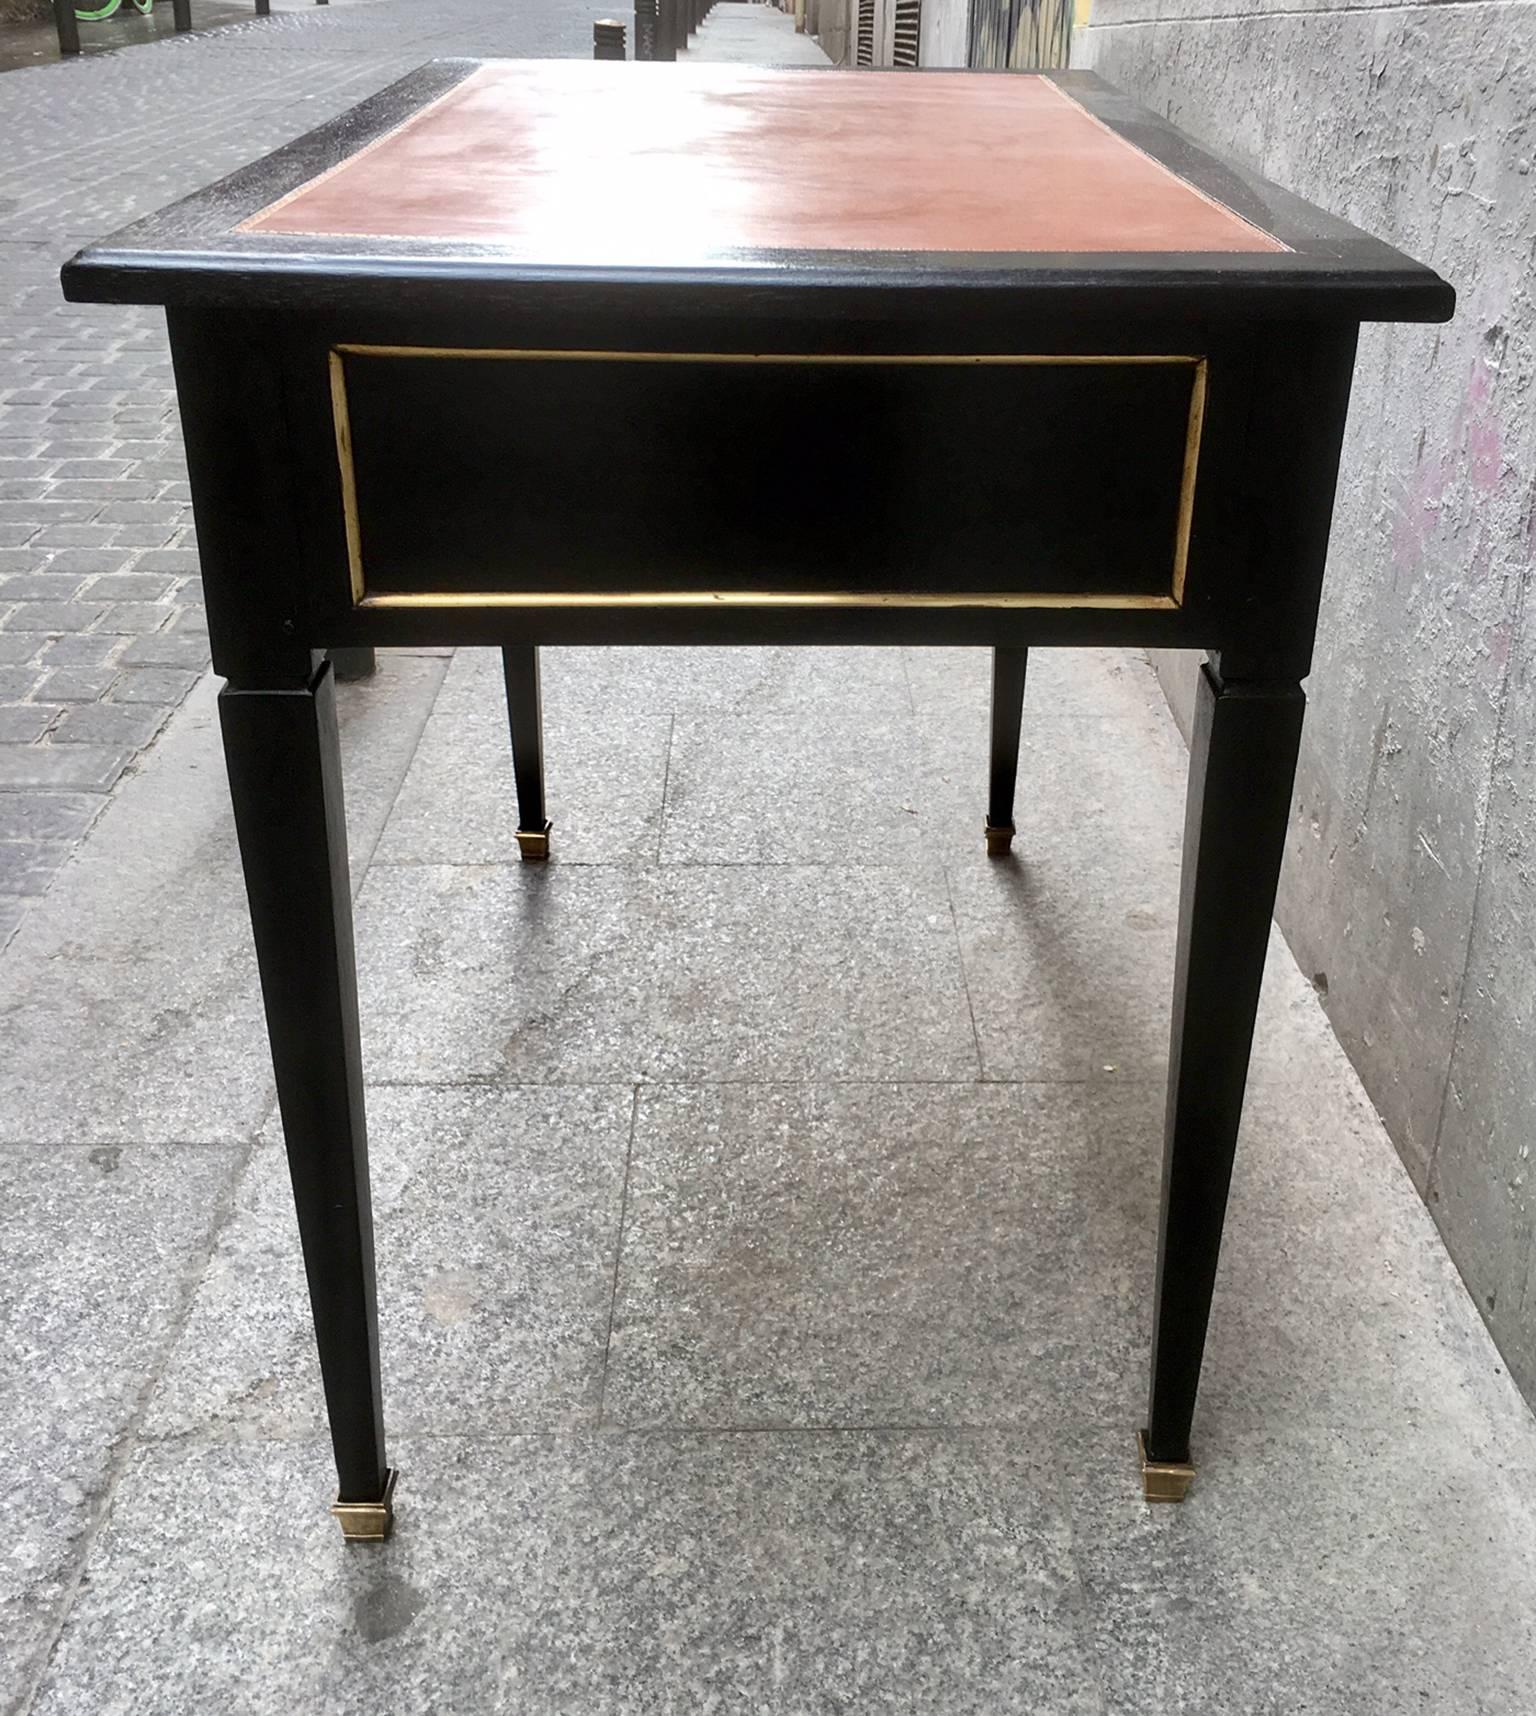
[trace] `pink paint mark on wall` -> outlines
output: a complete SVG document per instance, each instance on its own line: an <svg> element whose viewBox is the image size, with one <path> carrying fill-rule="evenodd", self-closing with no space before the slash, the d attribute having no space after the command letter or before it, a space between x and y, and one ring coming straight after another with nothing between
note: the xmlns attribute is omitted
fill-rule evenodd
<svg viewBox="0 0 1536 1716"><path fill-rule="evenodd" d="M1402 572L1411 572L1417 569L1423 556L1426 542L1438 521L1449 473L1449 460L1443 454L1421 460L1408 484L1401 504L1396 510L1391 534L1392 556L1395 569Z"/></svg>
<svg viewBox="0 0 1536 1716"><path fill-rule="evenodd" d="M1442 452L1420 459L1395 511L1391 534L1391 551L1395 571L1414 573L1421 564L1431 537L1437 532L1442 516L1448 511L1459 525L1472 510L1472 502L1497 492L1505 473L1502 446L1502 425L1493 401L1493 370L1480 358L1474 360L1468 383ZM1488 555L1474 554L1466 570L1468 581L1478 581L1488 572Z"/></svg>
<svg viewBox="0 0 1536 1716"><path fill-rule="evenodd" d="M1497 419L1473 421L1467 429L1468 480L1479 493L1488 494L1497 489L1502 471L1501 427Z"/></svg>
<svg viewBox="0 0 1536 1716"><path fill-rule="evenodd" d="M1469 483L1476 492L1485 495L1497 489L1502 472L1502 424L1492 404L1493 370L1481 359L1474 362L1462 409L1457 416L1457 429L1463 431Z"/></svg>

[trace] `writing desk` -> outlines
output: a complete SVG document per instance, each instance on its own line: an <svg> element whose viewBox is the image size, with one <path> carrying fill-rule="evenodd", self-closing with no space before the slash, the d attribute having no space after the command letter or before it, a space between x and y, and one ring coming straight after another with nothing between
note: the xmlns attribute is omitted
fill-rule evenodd
<svg viewBox="0 0 1536 1716"><path fill-rule="evenodd" d="M1000 651L989 848L1005 848L1025 650L1044 645L1192 646L1208 652L1194 728L1176 970L1150 1402L1140 1443L1145 1496L1180 1500L1191 1478L1190 1431L1301 723L1357 330L1363 320L1444 320L1454 299L1434 273L1186 139L1091 76L783 71L548 62L430 64L317 132L70 261L62 276L71 299L166 305L204 572L224 739L340 1483L336 1512L349 1539L384 1537L393 1517L381 1402L361 1062L329 647L495 643L507 650L528 855L543 834L531 652L540 644L961 643Z"/></svg>

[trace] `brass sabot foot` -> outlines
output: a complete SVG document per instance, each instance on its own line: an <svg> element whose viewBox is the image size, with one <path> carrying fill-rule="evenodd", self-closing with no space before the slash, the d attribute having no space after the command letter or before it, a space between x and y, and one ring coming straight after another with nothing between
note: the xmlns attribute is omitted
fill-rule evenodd
<svg viewBox="0 0 1536 1716"><path fill-rule="evenodd" d="M544 861L549 858L551 825L547 820L541 830L517 830L516 835L522 859L526 861Z"/></svg>
<svg viewBox="0 0 1536 1716"><path fill-rule="evenodd" d="M1144 1498L1149 1503L1178 1503L1184 1500L1195 1475L1195 1466L1187 1462L1166 1462L1152 1461L1147 1456L1143 1431L1137 1431L1137 1444Z"/></svg>
<svg viewBox="0 0 1536 1716"><path fill-rule="evenodd" d="M375 1501L353 1502L335 1501L330 1510L339 1523L345 1540L349 1543L382 1542L390 1536L393 1523L393 1497L397 1476L395 1469L388 1469L382 1497Z"/></svg>

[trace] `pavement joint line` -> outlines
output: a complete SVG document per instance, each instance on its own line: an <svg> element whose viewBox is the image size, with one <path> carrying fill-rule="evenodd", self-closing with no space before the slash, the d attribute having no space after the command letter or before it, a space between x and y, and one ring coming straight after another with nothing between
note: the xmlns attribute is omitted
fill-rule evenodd
<svg viewBox="0 0 1536 1716"><path fill-rule="evenodd" d="M598 1392L593 1429L601 1430L604 1424L612 1342L616 1320L622 1268L623 1252L629 1205L635 1140L637 1131L642 1083L636 1080L631 1086L631 1096L617 1230L615 1238L614 1261L610 1284L608 1314L600 1371Z"/></svg>

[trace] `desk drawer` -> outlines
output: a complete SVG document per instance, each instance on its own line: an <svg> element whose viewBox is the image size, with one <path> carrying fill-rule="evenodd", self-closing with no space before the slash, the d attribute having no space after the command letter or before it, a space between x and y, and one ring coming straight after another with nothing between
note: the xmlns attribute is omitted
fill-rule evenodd
<svg viewBox="0 0 1536 1716"><path fill-rule="evenodd" d="M331 396L354 602L361 607L716 606L859 604L1176 608L1181 600L1200 450L1206 364L1196 355L889 357L508 351L341 345L330 352Z"/></svg>

